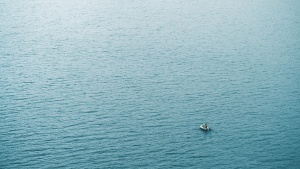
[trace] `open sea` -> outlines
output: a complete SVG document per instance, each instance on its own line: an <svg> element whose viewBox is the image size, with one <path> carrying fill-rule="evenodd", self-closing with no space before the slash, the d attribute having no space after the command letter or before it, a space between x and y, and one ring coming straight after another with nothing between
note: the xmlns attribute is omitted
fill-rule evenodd
<svg viewBox="0 0 300 169"><path fill-rule="evenodd" d="M300 169L300 1L296 0L155 0L140 1L134 0L0 0L0 169L88 168L119 169L146 168L152 169L185 168L197 169L202 168L224 169L245 168L279 168ZM208 132L201 131L198 126L205 121L212 130Z"/></svg>

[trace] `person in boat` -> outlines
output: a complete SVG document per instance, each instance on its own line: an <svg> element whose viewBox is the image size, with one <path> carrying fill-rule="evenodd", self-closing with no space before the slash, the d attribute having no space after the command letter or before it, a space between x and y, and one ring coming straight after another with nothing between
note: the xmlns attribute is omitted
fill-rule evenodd
<svg viewBox="0 0 300 169"><path fill-rule="evenodd" d="M207 124L204 123L202 126L203 126L203 128L207 129L208 125L207 127Z"/></svg>

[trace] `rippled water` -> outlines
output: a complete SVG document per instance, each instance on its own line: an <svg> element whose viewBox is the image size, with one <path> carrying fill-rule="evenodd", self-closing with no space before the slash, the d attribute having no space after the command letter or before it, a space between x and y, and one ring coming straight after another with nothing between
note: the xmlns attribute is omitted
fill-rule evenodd
<svg viewBox="0 0 300 169"><path fill-rule="evenodd" d="M189 1L175 0L152 0L148 1L126 0L94 0L78 1L56 0L34 1L30 0L18 1L0 0L0 168L251 168L299 168L300 144L300 20L299 1L293 0L282 1L278 0L270 1L249 0L241 1L193 0ZM201 132L198 125L206 121L213 130L209 132Z"/></svg>

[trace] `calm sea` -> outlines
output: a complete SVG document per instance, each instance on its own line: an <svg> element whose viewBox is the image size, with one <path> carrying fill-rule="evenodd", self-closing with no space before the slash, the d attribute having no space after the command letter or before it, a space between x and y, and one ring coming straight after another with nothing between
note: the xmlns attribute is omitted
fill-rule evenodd
<svg viewBox="0 0 300 169"><path fill-rule="evenodd" d="M0 169L39 168L192 168L300 168L300 7L300 0L274 0L270 1L252 0L229 0L225 1L213 0L151 0L147 1L131 0L24 0L20 1L8 0L0 0ZM208 132L199 131L199 125L204 122L208 123L212 130Z"/></svg>

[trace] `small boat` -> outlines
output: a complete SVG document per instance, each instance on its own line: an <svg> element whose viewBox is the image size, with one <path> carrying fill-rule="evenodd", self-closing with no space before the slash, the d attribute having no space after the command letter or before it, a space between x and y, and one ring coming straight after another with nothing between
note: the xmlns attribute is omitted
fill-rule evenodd
<svg viewBox="0 0 300 169"><path fill-rule="evenodd" d="M200 129L206 131L210 130L207 124L203 123L205 124L201 124L200 127Z"/></svg>

